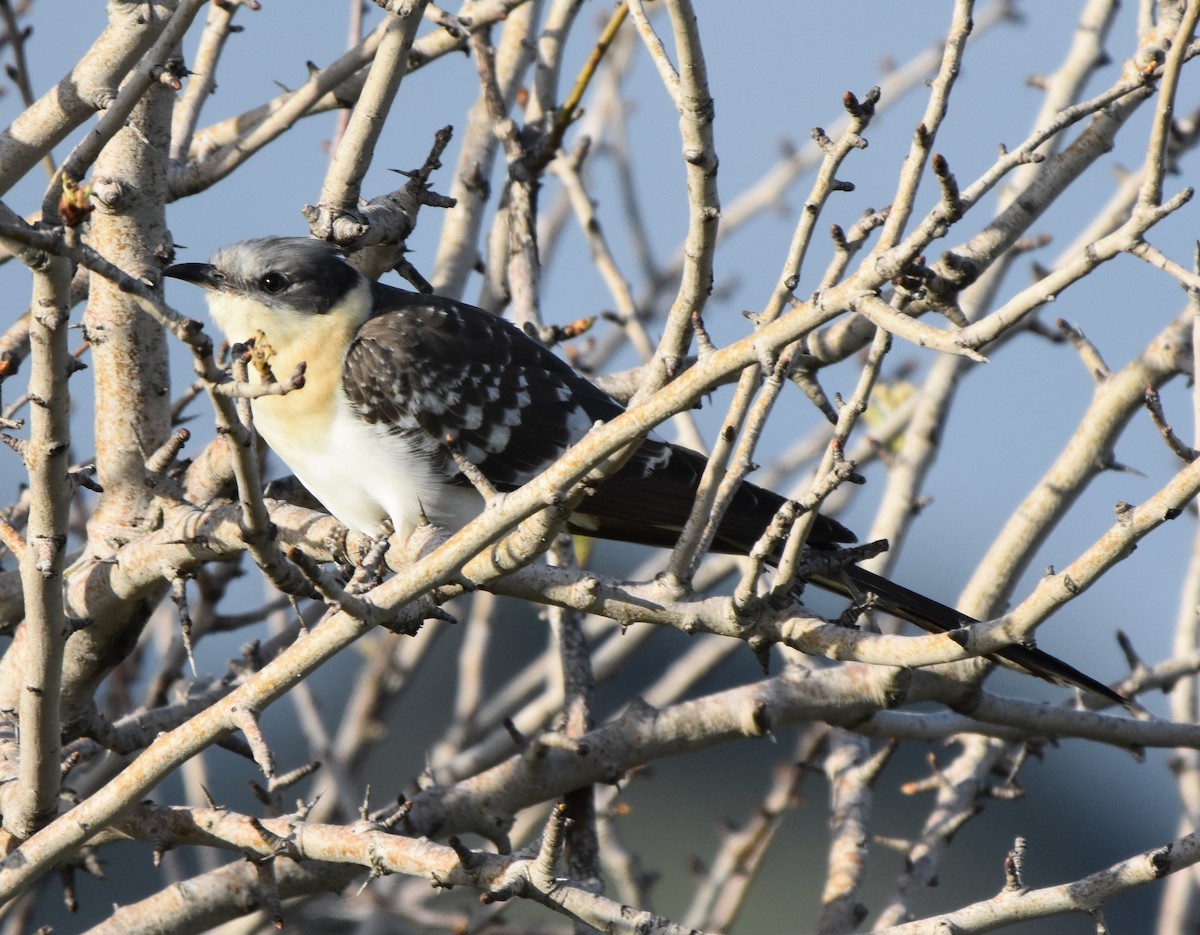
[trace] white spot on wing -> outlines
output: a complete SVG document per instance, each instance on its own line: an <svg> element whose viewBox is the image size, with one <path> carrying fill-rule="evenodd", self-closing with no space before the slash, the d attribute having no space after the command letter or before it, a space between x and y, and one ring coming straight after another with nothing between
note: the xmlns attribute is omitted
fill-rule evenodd
<svg viewBox="0 0 1200 935"><path fill-rule="evenodd" d="M511 438L511 430L508 425L498 423L494 423L489 429L485 444L489 451L497 453L502 452L508 444Z"/></svg>

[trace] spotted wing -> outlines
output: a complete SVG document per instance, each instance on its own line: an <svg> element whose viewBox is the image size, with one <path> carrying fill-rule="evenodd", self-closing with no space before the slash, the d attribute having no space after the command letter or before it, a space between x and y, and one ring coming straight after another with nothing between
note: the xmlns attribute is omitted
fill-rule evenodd
<svg viewBox="0 0 1200 935"><path fill-rule="evenodd" d="M365 420L410 437L426 457L435 459L447 483L467 484L445 445L449 438L498 490L512 490L544 470L597 421L606 421L622 413L622 407L546 348L503 319L463 303L375 285L376 316L363 325L349 351L343 380L348 398ZM579 506L575 526L593 535L655 545L672 545L691 509L705 462L700 454L649 437L623 467ZM784 500L777 494L744 483L728 511L714 544L717 549L743 553L753 544ZM853 535L838 523L821 517L810 539L818 546L853 540Z"/></svg>
<svg viewBox="0 0 1200 935"><path fill-rule="evenodd" d="M539 474L585 433L595 421L611 418L622 410L618 405L549 351L503 319L462 303L375 285L377 315L363 325L348 353L343 384L351 403L366 420L417 439L429 456L436 458L448 483L466 483L446 446L449 441L499 490L511 490Z"/></svg>

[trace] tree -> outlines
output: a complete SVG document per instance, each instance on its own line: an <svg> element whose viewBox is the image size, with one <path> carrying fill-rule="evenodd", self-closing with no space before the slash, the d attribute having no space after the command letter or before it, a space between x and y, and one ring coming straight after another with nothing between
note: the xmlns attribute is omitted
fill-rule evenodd
<svg viewBox="0 0 1200 935"><path fill-rule="evenodd" d="M383 913L406 930L768 930L978 931L1068 913L1083 932L1125 912L1146 921L1154 894L1161 933L1195 927L1200 846L1189 825L1200 781L1196 686L1200 568L1191 503L1200 486L1200 460L1180 427L1193 396L1198 273L1182 185L1200 124L1186 93L1200 3L1162 0L1119 15L1114 1L1025 10L960 1L939 5L940 26L870 4L800 11L790 4L719 5L474 0L453 14L426 3L349 4L350 49L310 63L298 87L263 89L345 34L332 4L114 0L89 47L68 53L92 12L2 0L8 72L20 102L0 139L0 227L13 320L0 340L14 499L0 527L11 561L0 573L0 744L5 932L41 925L81 869L119 879L79 886L89 931L201 931L233 918L323 932ZM301 207L311 235L338 243L357 267L508 315L630 408L454 536L429 526L405 541L377 542L345 530L256 446L246 399L257 392L304 392L305 374L274 373L245 349L222 350L160 275L177 253L288 228ZM672 551L641 552L561 535L566 511L650 425L712 455L693 515ZM847 556L948 599L982 622L950 635L910 635L865 602L804 606L792 586L815 558L800 551L816 508L867 531ZM1110 678L1131 701L1131 712L991 668L991 653L1036 635L1059 656ZM795 498L751 559L707 555L715 520L758 461L754 480ZM750 178L764 142L830 112L825 83L846 91L835 118ZM1008 848L971 855L960 837L990 797ZM932 45L873 80L867 40L902 51L919 25ZM1092 792L1082 826L1029 817L1020 782L1060 812ZM1074 38L1018 102L1028 53ZM66 78L39 90L34 71L57 51L76 59ZM1124 812L1180 827L1165 841L1152 825L1118 838ZM793 835L805 815L829 821L818 851ZM1142 792L1171 778L1184 809ZM728 809L742 822L713 846L710 830ZM1071 790L1057 800L1030 753ZM1167 606L1178 600L1171 646L1160 645ZM1043 317L1051 300L1090 329ZM776 572L761 557L782 541L785 559ZM393 190L383 169L396 161L409 169ZM677 869L707 841L690 881ZM1087 841L1054 853L1047 836ZM239 789L258 774L254 804Z"/></svg>

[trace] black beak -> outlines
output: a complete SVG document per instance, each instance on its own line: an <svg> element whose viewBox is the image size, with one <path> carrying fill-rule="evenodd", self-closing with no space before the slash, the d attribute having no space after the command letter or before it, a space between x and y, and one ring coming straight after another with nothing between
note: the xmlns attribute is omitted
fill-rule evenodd
<svg viewBox="0 0 1200 935"><path fill-rule="evenodd" d="M219 288L222 278L213 265L204 263L184 263L171 266L164 270L163 275L169 277L192 283L207 289Z"/></svg>

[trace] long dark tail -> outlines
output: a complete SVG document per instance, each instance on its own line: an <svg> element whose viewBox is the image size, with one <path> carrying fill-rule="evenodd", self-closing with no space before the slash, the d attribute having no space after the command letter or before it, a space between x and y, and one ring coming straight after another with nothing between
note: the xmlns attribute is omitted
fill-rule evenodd
<svg viewBox="0 0 1200 935"><path fill-rule="evenodd" d="M933 633L942 633L979 621L963 613L857 566L851 565L842 570L840 577L832 575L813 579L813 583L847 597L854 597L853 588L858 588L860 597L868 592L876 597L874 606ZM1021 645L1012 645L994 654L997 661L1005 661L1031 674L1060 685L1075 686L1127 707L1130 701L1102 683L1063 661L1038 649Z"/></svg>
<svg viewBox="0 0 1200 935"><path fill-rule="evenodd" d="M657 441L648 441L640 452L581 505L571 527L579 533L671 548L692 507L705 460L699 453ZM875 594L877 607L936 634L977 622L965 614L856 566L850 565L836 574L809 576L814 585L854 598L868 592ZM747 555L785 500L781 495L749 483L740 485L722 519L711 548L717 551ZM1128 706L1130 702L1102 683L1054 657L1032 647L1013 645L995 654L994 658L1052 682L1079 687L1113 702ZM832 551L855 540L854 534L836 521L817 514L807 541L813 550Z"/></svg>

